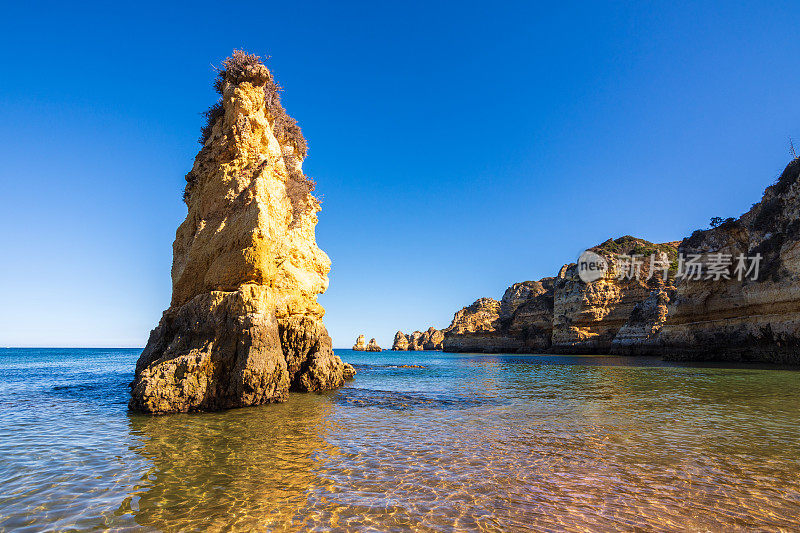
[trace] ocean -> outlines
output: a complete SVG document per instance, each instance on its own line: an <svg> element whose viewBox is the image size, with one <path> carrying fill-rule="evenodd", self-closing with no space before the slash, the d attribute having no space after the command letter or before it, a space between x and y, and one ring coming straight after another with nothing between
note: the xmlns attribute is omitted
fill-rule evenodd
<svg viewBox="0 0 800 533"><path fill-rule="evenodd" d="M128 388L139 349L0 349L0 530L125 530L424 531L771 530L800 528L800 372L794 369L669 363L642 357L445 354L437 352L335 352L358 369L357 378L339 390L321 394L291 394L288 402L216 413L149 416L127 410Z"/></svg>

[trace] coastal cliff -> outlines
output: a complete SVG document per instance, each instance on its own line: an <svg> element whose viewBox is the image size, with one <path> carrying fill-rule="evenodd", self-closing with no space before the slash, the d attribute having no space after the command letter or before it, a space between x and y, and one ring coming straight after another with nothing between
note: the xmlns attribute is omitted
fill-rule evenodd
<svg viewBox="0 0 800 533"><path fill-rule="evenodd" d="M599 245L589 249L605 259L609 267L604 276L588 283L578 278L577 264L569 264L562 267L555 281L553 317L552 350L558 353L610 353L617 346L630 346L632 338L638 338L634 322L644 320L646 314L642 306L654 290L669 290L671 282L669 278L664 280L661 272L650 272L651 266L648 260L643 260L638 267L638 274L630 277L622 275L620 271L626 267L618 258L635 256L646 258L657 256L665 267L674 264L677 257L677 242L658 244L629 236L625 236L614 240L610 239ZM638 304L640 310L634 317L633 312ZM616 338L624 327L623 338Z"/></svg>
<svg viewBox="0 0 800 533"><path fill-rule="evenodd" d="M289 391L319 391L339 387L356 373L331 351L331 340L322 321L324 311L316 297L327 289L330 260L315 244L315 229L320 203L311 193L314 183L302 173L301 163L306 153L305 141L295 122L284 112L272 74L256 56L237 51L222 64L215 86L222 98L206 114L208 122L201 138L202 147L186 180L185 200L189 212L177 231L173 247L172 300L137 361L130 408L152 413L216 410L285 400Z"/></svg>
<svg viewBox="0 0 800 533"><path fill-rule="evenodd" d="M688 279L677 282L674 296L667 306L667 318L658 335L658 351L668 359L688 359L757 361L780 363L800 363L800 159L795 158L784 170L776 183L767 188L761 200L738 219L729 219L715 228L696 232L680 244L680 251L686 255L696 254L702 257L701 263L708 265L721 256L732 263L729 279ZM758 272L736 272L737 258L743 256L749 258L759 257ZM752 268L752 261L746 268Z"/></svg>
<svg viewBox="0 0 800 533"><path fill-rule="evenodd" d="M529 281L513 285L507 289L501 301L490 298L480 298L472 304L456 312L449 327L444 330L443 350L451 352L521 352L545 349L550 346L550 333L552 329L553 289L553 277L538 281Z"/></svg>
<svg viewBox="0 0 800 533"><path fill-rule="evenodd" d="M656 244L629 236L612 239L590 249L605 259L610 267L601 278L590 283L579 280L576 263L564 265L556 276L514 284L507 289L499 302L490 298L483 298L457 312L450 326L445 329L444 350L453 352L566 353L608 353L620 346L627 346L634 337L636 343L648 341L653 336L652 325L646 334L644 321L650 320L649 308L640 307L635 315L634 310L645 302L653 291L668 288L670 283L655 275L648 278L650 264L641 265L641 276L637 279L620 278L617 256L621 254L649 255L658 253L666 264L673 263L677 255L677 243Z"/></svg>
<svg viewBox="0 0 800 533"><path fill-rule="evenodd" d="M608 268L592 280L582 280L577 263L564 264L556 277L514 284L506 290L501 301L484 297L457 312L448 328L444 329L443 350L454 352L493 352L660 355L668 359L745 361L800 363L800 159L793 159L775 183L766 189L762 199L738 219L715 219L710 230L699 230L681 241L656 244L627 235L588 249L602 259ZM625 269L636 269L636 276L625 275ZM642 260L633 267L631 257Z"/></svg>

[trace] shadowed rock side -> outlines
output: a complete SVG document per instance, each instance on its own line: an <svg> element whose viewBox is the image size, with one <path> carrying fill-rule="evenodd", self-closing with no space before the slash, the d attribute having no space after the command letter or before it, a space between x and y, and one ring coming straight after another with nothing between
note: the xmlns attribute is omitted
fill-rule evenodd
<svg viewBox="0 0 800 533"><path fill-rule="evenodd" d="M173 248L172 301L137 362L130 408L146 412L159 413L213 410L286 400L288 390L317 391L338 387L355 374L354 370L332 353L330 338L322 322L324 311L315 298L327 289L330 260L316 245L314 233L320 203L310 193L313 187L300 168L305 147L298 129L280 106L271 72L254 57L238 52L224 64L217 83L222 100L211 110L203 146L186 178L187 218L178 228Z"/></svg>
<svg viewBox="0 0 800 533"><path fill-rule="evenodd" d="M740 281L734 276L729 280L680 281L676 286L675 295L667 307L667 319L658 336L659 352L669 359L735 360L786 363L800 363L800 159L794 159L785 169L776 183L767 188L762 199L737 220L730 220L713 229L696 232L681 243L680 248L684 254L704 254L719 253L751 257L761 254L760 271L756 281L749 276Z"/></svg>
<svg viewBox="0 0 800 533"><path fill-rule="evenodd" d="M407 336L401 331L397 332L394 339L392 350L399 351L429 351L442 350L442 344L444 337L443 331L438 330L431 326L425 332L415 331Z"/></svg>

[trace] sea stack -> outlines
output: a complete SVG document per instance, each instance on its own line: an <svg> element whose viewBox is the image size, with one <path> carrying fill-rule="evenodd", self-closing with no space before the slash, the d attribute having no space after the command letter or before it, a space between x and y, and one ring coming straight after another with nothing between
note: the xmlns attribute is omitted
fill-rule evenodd
<svg viewBox="0 0 800 533"><path fill-rule="evenodd" d="M365 335L361 334L357 338L355 343L352 349L355 351L366 351L367 345Z"/></svg>
<svg viewBox="0 0 800 533"><path fill-rule="evenodd" d="M178 228L173 246L172 299L137 363L130 408L151 413L206 411L284 401L290 391L319 391L339 387L356 372L332 353L331 340L322 321L324 311L316 297L327 289L330 260L314 241L320 202L311 194L314 185L301 169L307 146L297 124L281 107L278 85L258 57L237 51L223 63L214 86L222 97L206 114L208 121L200 140L202 147L187 178L184 199L189 209L186 219Z"/></svg>

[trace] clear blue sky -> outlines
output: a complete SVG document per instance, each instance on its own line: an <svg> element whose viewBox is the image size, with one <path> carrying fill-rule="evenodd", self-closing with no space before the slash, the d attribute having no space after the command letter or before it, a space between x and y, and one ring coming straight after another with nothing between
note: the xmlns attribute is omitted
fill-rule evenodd
<svg viewBox="0 0 800 533"><path fill-rule="evenodd" d="M628 233L655 241L678 240L716 216L737 216L747 210L788 161L788 136L800 137L800 40L797 33L798 2L707 3L661 2L597 3L467 2L329 3L280 2L190 3L168 6L149 2L95 4L18 2L5 5L0 27L3 73L0 77L0 251L0 346L142 346L170 300L171 241L186 209L180 198L184 178L199 147L200 113L214 101L212 67L237 47L272 57L268 63L285 89L284 102L309 139L310 151L305 167L324 199L317 230L318 242L333 260L329 291L321 298L335 347L348 347L361 332L387 346L395 331L447 326L455 311L482 296L500 297L509 283L551 275L586 247Z"/></svg>

